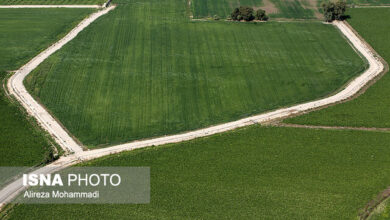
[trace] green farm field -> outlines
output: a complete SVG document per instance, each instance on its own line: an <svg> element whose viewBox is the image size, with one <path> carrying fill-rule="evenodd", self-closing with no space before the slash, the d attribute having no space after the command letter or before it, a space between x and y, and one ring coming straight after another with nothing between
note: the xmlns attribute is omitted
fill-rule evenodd
<svg viewBox="0 0 390 220"><path fill-rule="evenodd" d="M187 2L178 0L151 1L140 3L132 1L121 2L116 9L98 20L85 30L74 40L44 62L26 78L25 84L29 91L38 99L63 123L65 127L83 143L90 148L121 143L133 140L182 132L234 120L281 107L303 102L325 96L337 90L349 80L363 71L366 67L365 61L359 57L335 28L318 22L266 23L200 22L190 21L185 11ZM142 13L147 19L137 19Z"/></svg>
<svg viewBox="0 0 390 220"><path fill-rule="evenodd" d="M212 16L216 15L222 18L225 18L230 15L234 8L241 6L250 6L256 9L261 8L265 9L271 18L305 19L314 19L315 17L316 6L317 6L316 2L303 0L239 0L241 1L233 0L225 0L221 1L211 0L191 0L191 6L193 13L194 18L214 17ZM312 2L313 6L309 3Z"/></svg>
<svg viewBox="0 0 390 220"><path fill-rule="evenodd" d="M360 5L379 5L377 6L384 5L390 5L390 1L388 0L347 0L347 3L351 4Z"/></svg>
<svg viewBox="0 0 390 220"><path fill-rule="evenodd" d="M6 76L6 71L15 70L20 67L35 55L65 34L74 25L90 13L92 9L0 9L0 81L3 82ZM44 134L31 119L26 120L26 114L14 103L7 98L4 93L3 87L1 87L0 92L0 166L30 166L37 165L45 161L48 153L52 149L48 139Z"/></svg>
<svg viewBox="0 0 390 220"><path fill-rule="evenodd" d="M390 76L387 72L382 78L371 87L362 95L356 99L349 102L331 107L294 118L285 121L289 123L306 124L316 125L369 127L390 128ZM369 44L390 64L390 8L373 9L369 8L357 8L355 9L350 9L349 12L351 19L347 20Z"/></svg>
<svg viewBox="0 0 390 220"><path fill-rule="evenodd" d="M71 5L75 4L80 5L94 5L96 4L101 5L107 1L105 0L0 0L0 5Z"/></svg>
<svg viewBox="0 0 390 220"><path fill-rule="evenodd" d="M379 193L387 187L390 180L389 133L357 131L339 131L290 128L280 128L253 126L248 128L183 143L132 151L99 159L83 164L83 166L148 166L151 170L151 204L137 205L18 205L8 212L8 219L22 219L27 216L31 219L192 219L357 219L360 210Z"/></svg>

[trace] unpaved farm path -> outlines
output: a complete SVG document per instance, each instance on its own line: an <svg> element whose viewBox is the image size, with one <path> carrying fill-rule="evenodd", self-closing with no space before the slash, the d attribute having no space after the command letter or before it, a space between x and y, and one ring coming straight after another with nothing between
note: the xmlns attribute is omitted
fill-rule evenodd
<svg viewBox="0 0 390 220"><path fill-rule="evenodd" d="M14 8L12 9L21 8L102 8L102 6L100 5L1 5L0 8L1 9Z"/></svg>
<svg viewBox="0 0 390 220"><path fill-rule="evenodd" d="M56 141L69 154L50 164L33 172L36 173L51 173L80 162L93 159L112 154L150 146L155 146L170 143L175 143L224 132L238 128L259 123L267 123L311 110L337 103L350 98L354 96L372 80L381 74L384 69L384 65L371 49L364 41L357 36L354 32L346 23L337 21L333 23L350 42L352 46L366 58L369 64L369 68L363 73L352 81L342 90L338 93L322 99L277 110L210 127L184 133L155 138L147 140L136 141L106 148L87 151L83 151L83 147L72 139L71 135L47 112L45 108L38 103L27 91L23 84L24 78L34 69L48 57L67 43L77 36L77 34L98 18L116 7L112 6L95 13L85 19L76 27L72 30L63 38L38 55L17 71L8 81L8 90L26 109L29 114L36 118L38 122ZM24 189L20 178L5 187L0 191L0 208L13 199Z"/></svg>

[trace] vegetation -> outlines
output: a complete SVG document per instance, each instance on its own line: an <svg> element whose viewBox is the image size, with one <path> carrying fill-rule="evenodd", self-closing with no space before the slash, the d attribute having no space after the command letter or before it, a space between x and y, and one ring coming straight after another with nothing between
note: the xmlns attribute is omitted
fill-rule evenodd
<svg viewBox="0 0 390 220"><path fill-rule="evenodd" d="M214 15L218 15L220 17L225 17L229 15L230 15L234 8L237 8L241 6L239 5L247 5L253 7L262 5L262 0L228 0L224 1L206 0L192 0L191 3L194 16L194 18L199 18L210 17Z"/></svg>
<svg viewBox="0 0 390 220"><path fill-rule="evenodd" d="M307 2L308 1L292 0L270 0L276 7L278 10L278 12L274 14L270 14L271 19L272 18L277 18L298 19L315 19L314 10L313 8L309 8L301 3Z"/></svg>
<svg viewBox="0 0 390 220"><path fill-rule="evenodd" d="M233 20L238 21L242 20L247 21L251 21L255 19L257 20L264 21L268 20L268 16L267 16L265 11L261 9L258 9L255 14L254 11L254 9L248 6L240 6L239 8L235 8L231 14L232 21Z"/></svg>
<svg viewBox="0 0 390 220"><path fill-rule="evenodd" d="M163 1L165 2L146 1L142 4L122 4L116 9L98 20L57 53L50 57L43 63L26 79L25 84L29 91L41 101L81 142L90 147L120 143L138 139L187 131L237 119L283 106L311 100L331 93L365 69L364 61L359 57L335 28L318 22L312 23L283 23L239 24L231 22L188 22L187 16L183 12L184 4L176 0ZM141 21L137 18L146 11L154 12Z"/></svg>
<svg viewBox="0 0 390 220"><path fill-rule="evenodd" d="M351 4L358 5L390 5L390 2L387 0L347 0L347 3L353 5Z"/></svg>
<svg viewBox="0 0 390 220"><path fill-rule="evenodd" d="M380 192L385 189L390 181L390 162L388 158L390 137L389 133L352 131L338 131L289 128L254 127L244 129L182 143L128 152L103 158L83 164L86 166L148 166L151 170L151 203L146 205L19 205L9 212L9 219L20 219L27 216L31 219L40 219L49 217L53 219L123 219L129 216L134 219L309 219L356 219L361 209Z"/></svg>
<svg viewBox="0 0 390 220"><path fill-rule="evenodd" d="M361 96L354 100L305 115L300 116L296 118L288 119L287 122L292 123L304 124L338 126L373 127L390 128L390 74L387 73ZM348 10L351 17L348 21L369 44L390 64L390 44L389 40L390 20L390 8L372 9L374 8L358 8Z"/></svg>
<svg viewBox="0 0 390 220"><path fill-rule="evenodd" d="M371 220L389 220L390 218L390 199L388 199L384 201L375 209L373 211L368 219Z"/></svg>
<svg viewBox="0 0 390 220"><path fill-rule="evenodd" d="M255 16L254 17L254 12L253 8L252 8L248 6L240 6L239 8L235 8L232 13L231 16L232 19L238 21L242 20L246 21L250 21L254 20Z"/></svg>
<svg viewBox="0 0 390 220"><path fill-rule="evenodd" d="M334 2L332 1L324 3L323 3L322 7L323 7L324 18L326 22L331 22L335 20L343 20L345 16L346 7L347 5L345 1L343 0L339 0Z"/></svg>
<svg viewBox="0 0 390 220"><path fill-rule="evenodd" d="M256 11L256 15L255 16L256 20L263 21L267 21L269 17L266 15L266 11L262 9L259 9Z"/></svg>
<svg viewBox="0 0 390 220"><path fill-rule="evenodd" d="M68 5L77 4L90 5L96 4L101 5L107 1L105 0L1 0L0 3L0 5Z"/></svg>
<svg viewBox="0 0 390 220"><path fill-rule="evenodd" d="M265 6L262 0L226 0L222 1L210 0L191 0L191 8L193 12L194 18L199 18L210 17L214 15L217 15L221 17L226 17L231 14L234 9L244 5L255 8L261 7ZM302 19L314 19L314 9L302 4L306 1L294 0L269 0L273 6L277 9L277 12L268 15L272 18Z"/></svg>
<svg viewBox="0 0 390 220"><path fill-rule="evenodd" d="M1 29L0 42L0 81L2 84L6 76L6 71L18 69L21 65L25 63L40 51L48 46L69 30L74 23L79 21L93 10L87 9L0 9L0 25ZM25 114L16 103L10 102L4 93L3 86L0 90L0 157L0 166L30 166L37 165L50 159L51 151L51 144L46 136L35 124L31 118L27 120Z"/></svg>

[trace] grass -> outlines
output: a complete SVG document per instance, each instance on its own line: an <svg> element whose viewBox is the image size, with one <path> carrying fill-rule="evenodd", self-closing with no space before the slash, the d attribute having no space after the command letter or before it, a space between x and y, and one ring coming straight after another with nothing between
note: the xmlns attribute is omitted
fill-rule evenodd
<svg viewBox="0 0 390 220"><path fill-rule="evenodd" d="M24 64L36 54L63 36L81 20L95 10L93 9L0 9L0 28L2 33L0 36L0 70L6 71L15 70Z"/></svg>
<svg viewBox="0 0 390 220"><path fill-rule="evenodd" d="M287 0L289 1L283 0L271 0L279 10L279 12L275 14L270 14L271 19L272 18L280 18L301 19L313 19L315 18L313 9L305 8L305 6L301 1L297 0Z"/></svg>
<svg viewBox="0 0 390 220"><path fill-rule="evenodd" d="M363 5L389 5L390 3L388 0L348 0L346 1L350 4Z"/></svg>
<svg viewBox="0 0 390 220"><path fill-rule="evenodd" d="M4 9L0 9L0 27L1 31L0 40L0 80L2 83L6 75L5 71L18 69L21 65L25 63L40 51L48 46L70 29L74 23L80 20L93 10L86 9ZM20 109L18 105L10 102L4 93L3 86L0 90L0 158L0 166L30 166L37 165L45 161L51 149L51 143L43 132L39 129L32 119L26 119L26 113Z"/></svg>
<svg viewBox="0 0 390 220"><path fill-rule="evenodd" d="M225 0L221 1L209 0L192 0L191 3L194 18L214 17L212 16L216 15L222 18L225 18L230 15L234 8L241 6L250 6L256 8L261 6L265 7L266 11L270 9L264 5L264 0ZM300 19L310 19L315 18L313 9L307 7L306 1L298 0L266 0L268 1L278 10L278 12L270 15L271 18L277 18Z"/></svg>
<svg viewBox="0 0 390 220"><path fill-rule="evenodd" d="M84 166L149 166L151 170L151 204L141 205L18 205L7 214L10 219L21 219L27 216L31 219L108 219L124 219L130 217L134 219L313 219L355 219L361 209L380 192L387 187L390 180L389 133L352 131L321 130L289 128L278 128L255 126L248 128L187 142L123 153L84 163Z"/></svg>
<svg viewBox="0 0 390 220"><path fill-rule="evenodd" d="M107 1L105 0L0 0L0 5L74 5L72 4L79 5L92 5L96 4L101 5Z"/></svg>
<svg viewBox="0 0 390 220"><path fill-rule="evenodd" d="M334 106L318 111L287 120L286 122L302 124L340 126L371 127L390 128L390 76L388 73L365 92L365 93L356 99L346 103ZM390 31L390 8L374 9L361 9L350 9L349 13L352 18L348 21L371 46L390 64Z"/></svg>
<svg viewBox="0 0 390 220"><path fill-rule="evenodd" d="M210 0L191 0L191 4L193 12L194 18L197 18L212 17L216 15L220 16L221 18L225 18L230 15L234 8L241 6L246 6L257 7L262 5L263 4L263 0L224 0L220 1Z"/></svg>
<svg viewBox="0 0 390 220"><path fill-rule="evenodd" d="M121 143L137 139L176 133L234 120L273 109L322 97L336 90L353 77L365 70L365 64L333 26L315 22L293 23L267 23L247 24L227 22L190 22L185 12L185 2L176 0L157 1L145 1L141 4L132 1L120 5L111 13L95 22L74 40L39 66L25 81L26 88L36 97L63 123L68 130L87 146L92 147ZM147 19L137 19L142 13Z"/></svg>

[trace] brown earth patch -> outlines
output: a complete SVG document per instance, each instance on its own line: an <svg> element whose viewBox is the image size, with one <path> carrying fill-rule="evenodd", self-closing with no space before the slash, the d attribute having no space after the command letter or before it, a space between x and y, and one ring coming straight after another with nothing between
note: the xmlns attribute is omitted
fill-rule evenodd
<svg viewBox="0 0 390 220"><path fill-rule="evenodd" d="M323 17L322 13L319 12L319 8L317 6L317 0L299 0L301 4L304 9L309 9L314 11L314 14L317 19L323 19Z"/></svg>

